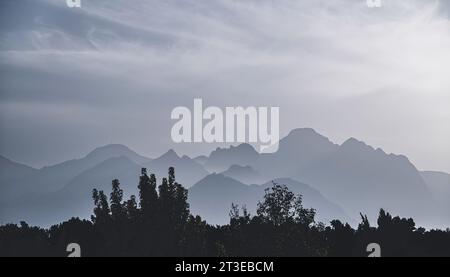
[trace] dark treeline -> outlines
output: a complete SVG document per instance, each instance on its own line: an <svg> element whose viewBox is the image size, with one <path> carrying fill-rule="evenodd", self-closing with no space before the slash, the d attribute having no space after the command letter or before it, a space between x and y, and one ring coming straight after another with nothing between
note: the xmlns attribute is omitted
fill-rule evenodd
<svg viewBox="0 0 450 277"><path fill-rule="evenodd" d="M383 210L380 211L376 228L371 226L366 216L361 215L361 222L356 230L336 219L328 226L315 221L315 209L305 209L302 205L302 197L294 194L281 184L274 184L258 205L256 215L250 215L245 209L232 204L230 215L230 224L223 226L211 226L199 217L190 214L188 200L188 191L181 185L176 182L174 169L170 167L168 178L164 178L158 187L155 175L149 175L143 168L139 184L139 200L134 196L127 200L123 200L123 193L118 180L112 180L112 191L108 197L103 191L93 190L94 211L90 221L75 218L47 229L29 226L23 221L20 226L11 224L0 227L0 256L67 256L66 248L69 243L79 243L82 256L207 256L230 257L253 256L261 257L282 256L368 256L367 245L371 243L379 243L382 256L450 256L450 229L425 231L422 227L417 229L413 220L392 216Z"/></svg>

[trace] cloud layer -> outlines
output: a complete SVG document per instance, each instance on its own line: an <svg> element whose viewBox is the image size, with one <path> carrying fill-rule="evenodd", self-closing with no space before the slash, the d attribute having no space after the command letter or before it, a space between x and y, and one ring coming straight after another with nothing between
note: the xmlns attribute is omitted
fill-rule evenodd
<svg viewBox="0 0 450 277"><path fill-rule="evenodd" d="M206 105L280 106L282 134L286 134L291 128L310 126L339 143L352 136L390 152L406 154L419 168L450 171L450 111L448 107L450 100L450 30L448 1L413 1L385 0L381 9L369 9L363 0L316 1L272 0L257 1L209 0L164 1L124 0L82 0L82 9L68 9L63 0L21 1L1 1L0 48L0 153L16 160L39 166L82 155L94 147L112 142L125 144L152 157L172 147L188 154L203 153L218 145L173 145L170 138L170 113L174 107L182 105L192 106L194 97L202 97Z"/></svg>

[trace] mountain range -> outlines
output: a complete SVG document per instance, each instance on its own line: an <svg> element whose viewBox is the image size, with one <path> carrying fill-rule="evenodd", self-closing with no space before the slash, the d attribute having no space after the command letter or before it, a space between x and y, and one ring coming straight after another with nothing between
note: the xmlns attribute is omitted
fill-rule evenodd
<svg viewBox="0 0 450 277"><path fill-rule="evenodd" d="M158 177L158 182L167 175L168 167L175 166L177 181L189 189L189 200L192 213L201 215L211 224L224 224L228 222L228 214L232 203L246 206L251 213L255 213L256 203L262 199L265 189L275 182L286 185L294 192L303 195L304 207L317 209L317 219L326 223L333 219L337 219L354 224L358 221L360 212L368 215L373 221L381 207L392 213L414 218L419 225L440 228L450 226L450 207L447 200L450 195L450 174L436 172L419 172L406 156L390 154L352 138L339 145L311 129L295 129L280 141L279 151L269 154L260 154L251 145L243 144L226 148L218 148L209 155L196 157L180 156L172 150L159 157L152 159L140 155L123 145L109 145L98 148L82 158L68 161L52 166L36 169L0 157L0 223L17 222L23 220L35 225L46 226L60 222L74 216L89 218L92 211L91 190L97 188L109 193L112 179L120 179L126 197L137 193L140 170L143 166Z"/></svg>
<svg viewBox="0 0 450 277"><path fill-rule="evenodd" d="M265 190L272 187L273 183L286 185L293 193L302 195L303 199L303 204L305 208L315 208L317 211L317 219L322 222L329 222L334 219L340 219L347 222L352 222L340 206L328 200L317 190L307 185L288 178L284 178L276 179L260 185L247 185L225 175L213 173L194 185L189 191L191 210L194 214L200 214L208 223L220 225L227 223L229 220L229 212L231 208L231 204L239 205L241 208L245 207L253 216L256 212L257 203L264 197Z"/></svg>

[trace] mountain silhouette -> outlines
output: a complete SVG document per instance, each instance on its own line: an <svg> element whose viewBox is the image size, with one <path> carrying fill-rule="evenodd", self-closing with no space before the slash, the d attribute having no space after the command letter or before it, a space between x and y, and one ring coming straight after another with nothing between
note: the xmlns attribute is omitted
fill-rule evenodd
<svg viewBox="0 0 450 277"><path fill-rule="evenodd" d="M45 215L45 211L51 211L51 209L55 209L62 213L65 213L64 209L59 209L55 203L59 199L53 199L58 191L62 190L65 187L75 178L84 172L91 169L105 161L113 158L126 157L131 161L143 162L152 160L141 156L124 145L114 144L96 148L83 158L70 160L62 163L36 170L26 166L13 164L15 168L19 168L23 171L13 171L11 165L7 166L1 166L2 170L9 170L8 174L3 174L0 176L10 176L10 182L1 181L0 206L0 221L17 221L27 218L29 222L44 222L49 216ZM34 212L40 212L39 215L42 219L38 217L31 217ZM120 167L117 167L117 172L121 173ZM110 183L109 175L105 180ZM90 185L96 185L92 179ZM7 162L2 159L2 163ZM50 207L48 210L44 207ZM71 211L67 211L67 215Z"/></svg>
<svg viewBox="0 0 450 277"><path fill-rule="evenodd" d="M305 184L317 191L330 202L338 204L349 218L358 218L360 212L367 214L371 220L375 219L380 208L399 214L415 218L419 225L442 227L442 222L448 222L448 202L445 197L447 192L439 189L446 185L446 175L429 172L419 172L406 156L387 154L383 150L374 148L354 138L350 138L341 145L333 143L329 139L309 128L295 129L280 141L279 149L276 153L260 154L250 145L246 144L217 149L208 156L202 156L192 159L187 156L180 156L172 149L154 160L140 155L123 145L109 145L95 149L83 158L71 160L52 166L36 169L13 162L5 158L0 158L0 221L17 221L28 218L30 222L50 222L51 217L59 218L85 215L87 210L93 207L86 201L87 208L75 203L78 196L82 198L90 193L90 189L94 187L107 188L113 178L119 178L128 194L134 193L140 168L146 167L149 173L155 173L159 182L166 176L169 167L175 167L177 181L188 188L192 186L193 200L193 206L198 212L202 212L199 207L208 207L210 203L222 203L228 211L231 200L251 206L246 201L253 201L261 196L261 189L253 189L253 184L275 179L286 178ZM229 195L222 200L199 199L210 195L201 191L202 184L222 195ZM203 211L203 213L211 212L211 222L222 222L227 216L222 214L215 220L213 215L214 211ZM65 199L69 203L66 211L60 199ZM222 182L225 187L222 193L218 187ZM214 185L210 180L215 178L219 180ZM222 172L223 174L209 175L211 172ZM247 195L254 193L259 197ZM58 210L56 216L52 209ZM238 189L231 189L234 184Z"/></svg>
<svg viewBox="0 0 450 277"><path fill-rule="evenodd" d="M26 183L28 178L35 175L38 170L33 168L10 160L0 155L0 183L1 187L0 200L0 205L5 202L13 198L17 198L22 193L20 185Z"/></svg>
<svg viewBox="0 0 450 277"><path fill-rule="evenodd" d="M418 222L424 225L432 225L442 221L444 215L436 205L432 193L413 164L403 155L386 154L382 149L376 149L354 138L350 138L341 145L333 143L326 137L309 128L294 129L280 141L278 152L272 153L251 155L251 159L247 159L242 165L249 166L262 174L264 179L282 178L286 177L306 183L320 191L324 195L335 203L339 203L352 218L357 218L360 212L366 213L370 219L375 220L380 208L384 208L393 212L415 217ZM217 150L211 154L210 159L214 157L214 162L206 162L224 167L228 165L238 164L239 159L245 152L239 147ZM251 146L245 145L241 146L249 150Z"/></svg>
<svg viewBox="0 0 450 277"><path fill-rule="evenodd" d="M278 152L268 154L262 154L254 168L260 172L264 172L265 175L275 177L298 177L308 172L302 172L311 164L316 163L328 157L337 150L339 146L333 143L327 138L319 134L310 128L294 129L285 137L280 140Z"/></svg>
<svg viewBox="0 0 450 277"><path fill-rule="evenodd" d="M89 169L108 159L123 156L128 158L136 163L144 163L152 160L141 156L124 145L117 144L113 144L97 148L81 159L76 159L68 161L52 166L42 168L39 172L34 181L38 183L39 190L44 193L57 191L62 188L75 177L84 171Z"/></svg>
<svg viewBox="0 0 450 277"><path fill-rule="evenodd" d="M205 164L205 168L209 171L218 173L227 170L230 166L235 165L245 166L254 164L259 158L259 154L251 145L247 144L241 144L237 146L230 146L230 148L218 148L210 154L209 158Z"/></svg>
<svg viewBox="0 0 450 277"><path fill-rule="evenodd" d="M272 187L272 181L261 185L246 185L232 178L223 175L214 173L206 177L189 189L190 208L193 214L199 214L210 223L221 225L229 222L229 212L233 203L247 208L250 213L255 214L255 208L264 195L264 189ZM330 220L338 218L347 222L353 222L349 218L339 206L331 202L321 195L321 193L307 185L287 178L273 180L274 182L285 185L295 193L303 195L304 203L304 207L313 207L317 209L317 216L318 220L328 223Z"/></svg>
<svg viewBox="0 0 450 277"><path fill-rule="evenodd" d="M245 184L259 184L264 182L268 180L267 179L261 176L261 174L249 166L232 165L229 169L221 173L223 174L223 175L234 179Z"/></svg>
<svg viewBox="0 0 450 277"><path fill-rule="evenodd" d="M147 163L143 164L143 167L147 168L149 172L154 174L160 179L167 176L167 171L170 166L176 168L176 175L177 181L183 184L187 188L191 186L209 174L209 172L205 170L203 166L187 156L180 157L174 150L170 150L158 158L157 158Z"/></svg>
<svg viewBox="0 0 450 277"><path fill-rule="evenodd" d="M331 199L343 205L347 211L355 211L359 209L372 219L376 218L379 209L383 208L396 213L401 213L407 216L414 216L419 223L431 224L432 216L437 212L432 195L414 165L404 156L391 154L387 154L380 149L375 149L355 139L349 139L339 147L337 151L327 157L308 166L303 170L304 181L312 184Z"/></svg>
<svg viewBox="0 0 450 277"><path fill-rule="evenodd" d="M139 164L143 164L151 161L152 159L142 156L133 151L126 146L119 144L111 144L101 147L97 148L91 152L86 156L86 159L90 160L96 163L99 161L104 161L111 158L116 157L126 157L135 163Z"/></svg>
<svg viewBox="0 0 450 277"><path fill-rule="evenodd" d="M450 200L449 202L450 196L450 174L442 172L430 171L421 171L421 175L432 192L439 205L441 209L445 211L447 216L447 221L443 222L446 226L450 225Z"/></svg>
<svg viewBox="0 0 450 277"><path fill-rule="evenodd" d="M194 157L196 158L192 159L203 166L205 165L208 160L208 157L204 155L200 155L202 156Z"/></svg>
<svg viewBox="0 0 450 277"><path fill-rule="evenodd" d="M140 173L141 166L135 163L125 156L121 156L108 159L74 177L71 181L60 190L46 194L36 198L29 198L25 201L19 200L19 205L7 207L6 215L2 215L2 220L11 221L15 218L21 220L40 226L49 226L65 220L71 217L75 217L88 218L92 212L92 190L95 188L106 191L110 190L112 179L119 179L124 190L126 196L137 193L137 189L138 177Z"/></svg>

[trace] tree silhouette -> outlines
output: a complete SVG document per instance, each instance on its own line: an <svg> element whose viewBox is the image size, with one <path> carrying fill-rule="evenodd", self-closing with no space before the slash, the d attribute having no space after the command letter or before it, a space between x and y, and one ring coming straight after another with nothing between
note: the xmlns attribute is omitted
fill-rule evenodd
<svg viewBox="0 0 450 277"><path fill-rule="evenodd" d="M177 229L181 228L186 222L188 218L189 214L189 205L187 202L188 195L188 191L180 184L176 183L175 178L175 172L173 167L170 167L168 174L168 178L163 178L162 184L159 187L159 193L160 211L162 216L166 219L168 224L175 227Z"/></svg>
<svg viewBox="0 0 450 277"><path fill-rule="evenodd" d="M316 210L312 208L306 210L303 206L303 199L301 195L298 195L294 203L295 215L295 221L303 225L309 226L315 222Z"/></svg>
<svg viewBox="0 0 450 277"><path fill-rule="evenodd" d="M110 210L108 201L106 196L103 191L99 191L95 188L93 191L93 198L95 207L94 210L94 214L91 218L94 223L102 224L108 221L110 217Z"/></svg>
<svg viewBox="0 0 450 277"><path fill-rule="evenodd" d="M120 183L118 179L116 179L112 181L112 191L110 195L110 206L112 218L115 220L122 220L125 218L126 212L125 210L122 202L123 198L123 191L120 187Z"/></svg>
<svg viewBox="0 0 450 277"><path fill-rule="evenodd" d="M367 215L362 215L364 214L360 213L361 221L362 219L361 223L359 223L358 227L358 231L362 232L367 231L369 231L371 228L370 223L368 219Z"/></svg>
<svg viewBox="0 0 450 277"><path fill-rule="evenodd" d="M134 195L131 195L129 200L126 201L124 205L124 208L126 212L127 218L132 222L136 221L139 215L139 210L137 205L136 198Z"/></svg>
<svg viewBox="0 0 450 277"><path fill-rule="evenodd" d="M273 183L273 187L265 189L264 201L258 203L257 214L266 221L278 226L286 222L290 219L292 219L295 213L294 207L296 198L293 192L290 191L286 186Z"/></svg>
<svg viewBox="0 0 450 277"><path fill-rule="evenodd" d="M265 190L264 201L258 203L257 214L264 220L277 226L291 221L306 225L313 224L316 213L314 209L304 209L302 203L302 196L300 195L295 196L286 186L273 183L272 187Z"/></svg>
<svg viewBox="0 0 450 277"><path fill-rule="evenodd" d="M354 236L355 238L355 230L347 223L343 224L340 220L333 220L330 224L331 226L326 229L328 239L329 247L329 256L336 257L348 257L353 256L354 247L355 241Z"/></svg>
<svg viewBox="0 0 450 277"><path fill-rule="evenodd" d="M156 178L154 174L150 174L150 178L147 174L147 170L144 168L142 168L140 179L138 187L139 191L140 203L141 210L144 217L150 219L154 219L154 218L158 211L158 195L156 189L157 184L156 183Z"/></svg>
<svg viewBox="0 0 450 277"><path fill-rule="evenodd" d="M286 186L274 183L272 187L266 190L262 202L258 203L256 216L250 215L244 205L240 210L239 205L231 204L230 223L223 226L211 226L199 216L191 215L188 202L188 191L176 181L174 168L169 168L167 177L163 179L157 190L156 176L152 174L148 177L146 169L142 169L138 185L139 193L139 206L134 195L124 202L119 180L113 180L109 200L103 191L93 190L94 209L91 221L74 218L47 229L32 227L22 221L20 225L8 224L0 227L0 256L67 256L66 247L68 243L75 242L81 244L83 256L202 256L234 257L253 256L257 257L286 256L367 256L366 248L369 243L379 243L382 249L382 256L450 256L450 230L427 230L416 227L414 220L392 215L381 208L377 221L378 227L372 227L367 216L360 213L361 221L355 231L349 224L336 220L331 221L329 226L315 221L316 210L303 208L302 195L295 195Z"/></svg>
<svg viewBox="0 0 450 277"><path fill-rule="evenodd" d="M176 252L177 245L181 238L181 235L189 217L189 204L187 203L188 191L182 186L175 181L175 172L172 166L168 171L168 178L163 178L162 183L158 188L159 190L159 225L167 231L162 234L162 239L167 242L164 248L170 252Z"/></svg>

